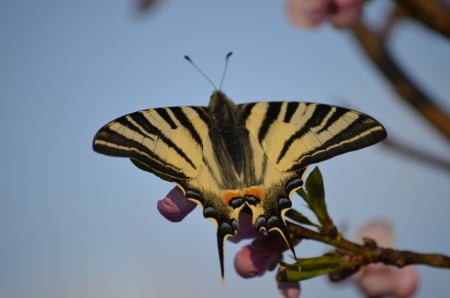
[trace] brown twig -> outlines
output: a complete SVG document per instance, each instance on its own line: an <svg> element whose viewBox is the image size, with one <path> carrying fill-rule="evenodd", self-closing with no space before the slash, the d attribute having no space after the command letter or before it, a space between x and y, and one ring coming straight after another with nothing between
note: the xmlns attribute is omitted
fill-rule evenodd
<svg viewBox="0 0 450 298"><path fill-rule="evenodd" d="M359 257L358 261L360 265L364 265L375 262L381 262L387 265L391 265L401 267L408 265L415 265L419 264L442 268L450 268L450 257L442 254L425 254L402 250L397 250L389 248L383 248L378 246L374 240L370 240L363 244L358 244L343 238L339 233L335 238L292 223L288 223L288 229L294 236L303 239L309 239L321 242L332 246L336 248L340 251L344 251L351 254Z"/></svg>
<svg viewBox="0 0 450 298"><path fill-rule="evenodd" d="M443 109L439 108L435 101L422 90L416 86L407 74L403 72L396 62L391 56L386 47L383 35L377 34L364 24L361 22L353 27L353 33L356 39L362 47L367 55L378 68L379 70L391 84L400 97L402 99L412 107L450 141L450 116L445 113Z"/></svg>
<svg viewBox="0 0 450 298"><path fill-rule="evenodd" d="M428 0L397 0L397 3L408 13L416 19L420 21L428 27L437 32L441 34L446 38L450 38L450 10L442 3L438 1Z"/></svg>
<svg viewBox="0 0 450 298"><path fill-rule="evenodd" d="M450 174L450 161L444 159L414 147L408 145L404 143L390 137L385 140L382 144L388 148L402 155L403 156L413 158L414 160L422 162L426 164L445 171Z"/></svg>

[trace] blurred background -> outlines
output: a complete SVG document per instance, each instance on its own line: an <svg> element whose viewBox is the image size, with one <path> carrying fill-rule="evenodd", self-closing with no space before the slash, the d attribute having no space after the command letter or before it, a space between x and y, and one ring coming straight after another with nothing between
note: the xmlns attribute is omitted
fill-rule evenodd
<svg viewBox="0 0 450 298"><path fill-rule="evenodd" d="M138 12L135 1L67 1L43 0L39 1L0 1L0 133L2 137L0 164L0 296L5 298L178 297L278 297L273 273L249 280L242 279L234 272L233 257L243 244L227 243L225 252L226 280L221 284L214 226L196 210L180 224L170 223L160 216L155 203L174 186L134 167L128 160L99 155L93 152L91 145L94 134L105 123L123 114L150 107L182 105L206 105L213 89L183 57L187 53L217 84L222 74L225 54L233 51L223 89L236 103L260 100L314 101L354 108L372 115L385 125L390 137L447 160L450 156L449 142L398 97L362 51L350 32L325 25L313 32L290 27L281 1L234 0L224 1L163 1L149 12ZM329 211L337 223L351 239L357 228L373 218L387 219L395 225L397 248L450 254L450 179L449 171L403 156L386 145L378 145L321 162ZM404 69L437 101L445 112L450 113L450 42L416 22L404 21L391 34L389 48ZM420 287L416 297L442 297L450 291L450 271L419 266ZM302 282L302 297L361 297L351 285L331 285L325 276ZM364 20L374 28L380 25L392 4L387 1L373 1L364 9ZM297 256L318 256L330 248L305 241L296 247ZM295 196L293 205L302 212L306 206Z"/></svg>

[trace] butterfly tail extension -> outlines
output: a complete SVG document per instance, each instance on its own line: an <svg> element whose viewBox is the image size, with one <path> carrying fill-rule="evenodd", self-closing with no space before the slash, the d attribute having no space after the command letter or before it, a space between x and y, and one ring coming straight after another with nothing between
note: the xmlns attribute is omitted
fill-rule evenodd
<svg viewBox="0 0 450 298"><path fill-rule="evenodd" d="M221 274L221 281L224 282L224 249L225 241L228 237L235 236L238 232L239 228L237 220L229 217L225 218L215 218L217 225L217 240L219 257Z"/></svg>
<svg viewBox="0 0 450 298"><path fill-rule="evenodd" d="M243 205L241 204L234 209L224 204L219 197L211 193L207 193L202 195L198 192L192 190L188 190L185 195L190 199L196 202L203 207L203 213L204 217L212 221L216 225L217 233L217 240L219 257L221 274L221 280L224 280L224 245L226 238L237 235L239 230L238 217L239 212Z"/></svg>

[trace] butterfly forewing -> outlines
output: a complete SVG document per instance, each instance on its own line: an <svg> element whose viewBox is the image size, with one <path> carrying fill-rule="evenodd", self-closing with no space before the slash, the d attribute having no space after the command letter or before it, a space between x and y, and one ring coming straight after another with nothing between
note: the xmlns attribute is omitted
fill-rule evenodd
<svg viewBox="0 0 450 298"><path fill-rule="evenodd" d="M267 156L281 172L301 169L310 164L322 161L343 153L365 147L378 142L386 137L386 132L379 122L369 116L359 112L338 107L321 104L298 102L257 102L255 103L238 105L245 115L245 124L250 133L257 137Z"/></svg>
<svg viewBox="0 0 450 298"><path fill-rule="evenodd" d="M161 108L144 110L123 116L105 125L95 136L93 146L95 151L105 154L115 156L128 157L134 160L142 167L170 181L187 180L195 178L202 163L203 149L203 141L208 131L208 127L205 117L207 117L206 108L202 107L175 107L173 108Z"/></svg>

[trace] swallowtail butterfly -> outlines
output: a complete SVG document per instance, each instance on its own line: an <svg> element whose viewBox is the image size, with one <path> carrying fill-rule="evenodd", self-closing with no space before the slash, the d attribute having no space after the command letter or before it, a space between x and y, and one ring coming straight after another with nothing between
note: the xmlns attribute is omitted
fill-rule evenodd
<svg viewBox="0 0 450 298"><path fill-rule="evenodd" d="M238 215L244 208L252 213L252 224L257 231L278 231L295 254L285 222L284 215L291 207L291 196L302 184L302 176L308 165L328 159L337 155L362 148L383 140L387 136L384 127L372 117L356 111L330 105L302 102L259 102L236 104L221 91L215 91L212 95L208 106L184 106L156 108L138 111L118 118L103 126L94 137L93 150L103 154L130 158L138 167L154 174L165 180L176 183L183 191L186 197L202 207L204 217L215 221L222 278L224 274L223 255L223 245L226 238L239 232Z"/></svg>

